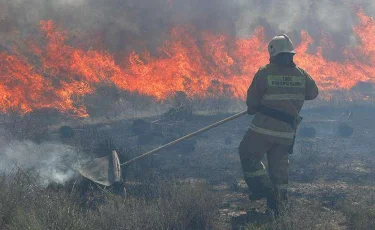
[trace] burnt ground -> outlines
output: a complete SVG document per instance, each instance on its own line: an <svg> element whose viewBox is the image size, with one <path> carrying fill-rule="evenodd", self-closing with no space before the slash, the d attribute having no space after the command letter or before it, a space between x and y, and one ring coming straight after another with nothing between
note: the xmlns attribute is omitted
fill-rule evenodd
<svg viewBox="0 0 375 230"><path fill-rule="evenodd" d="M293 212L286 223L301 227L305 224L313 229L365 229L373 224L372 217L362 216L367 220L358 219L355 213L362 211L368 214L373 212L373 198L375 194L375 145L374 122L375 110L371 108L360 107L348 109L333 109L325 108L303 111L304 120L300 127L300 131L305 127L313 127L316 131L316 137L308 137L300 132L295 146L295 152L290 158L291 163L290 172L290 186L291 208ZM237 148L252 117L245 116L192 139L191 141L163 151L153 156L134 164L125 170L127 187L129 193L137 191L136 184L142 183L146 177L152 178L175 179L193 184L200 182L208 183L214 191L224 195L219 220L227 228L234 219L234 225L243 223L239 217L247 212L263 213L265 208L264 201L253 202L247 201L247 190L242 179L242 175ZM151 122L151 126L146 128L143 134L136 134L132 130L133 119L123 120L105 124L87 125L75 128L78 136L85 137L63 140L69 144L85 146L86 151L96 152L96 156L103 156L109 153L104 147L102 153L87 141L100 137L106 139L119 149L122 160L135 156L224 118L231 114L221 114L219 115L194 115L190 121L182 121L160 120L160 117L150 117L143 120ZM340 136L338 128L341 123L347 124L354 129L353 135L349 137ZM255 229L260 226L268 230L267 225L259 223L260 218L254 217L248 225L248 229ZM87 143L75 143L86 139ZM301 219L301 214L308 215ZM365 223L360 221L371 221Z"/></svg>
<svg viewBox="0 0 375 230"><path fill-rule="evenodd" d="M123 169L127 193L131 195L152 191L154 185L160 181L178 181L193 187L198 184L207 183L207 188L215 194L220 198L220 208L216 218L218 229L239 228L244 225L248 229L372 229L375 225L375 179L375 139L373 118L375 114L375 109L364 107L353 107L344 109L322 108L305 110L301 113L304 118L299 130L294 154L290 156L290 206L286 214L279 221L272 221L264 217L265 201L251 202L247 199L247 190L244 183L237 149L251 119L251 116L245 116L209 131L181 144L162 151ZM148 123L140 128L134 128L135 119L122 119L117 121L97 122L90 124L73 124L74 137L62 138L58 128L52 127L49 132L44 131L42 136L37 140L44 142L55 140L78 147L92 157L103 157L115 149L119 152L121 160L124 161L231 115L232 114L217 114L213 115L193 115L190 120L167 120L160 117L141 118ZM338 128L344 123L349 126L349 137L345 137L345 130L340 133ZM316 131L315 136L306 137L306 127L313 127ZM350 126L355 131L350 136Z"/></svg>

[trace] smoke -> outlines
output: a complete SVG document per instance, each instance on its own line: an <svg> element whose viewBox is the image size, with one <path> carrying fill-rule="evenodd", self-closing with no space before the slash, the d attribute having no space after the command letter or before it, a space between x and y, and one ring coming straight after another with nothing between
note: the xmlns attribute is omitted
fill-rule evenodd
<svg viewBox="0 0 375 230"><path fill-rule="evenodd" d="M275 1L277 0L257 1L256 0L250 1L237 0L237 2L241 9L240 18L237 23L237 29L240 35L248 36L252 29L258 24L260 19L269 24L274 30L288 32L295 30L319 30L324 30L334 32L351 29L355 24L356 19L355 14L355 9L349 4L345 4L344 1L334 0L321 0L317 1L303 0L299 1L295 0ZM252 23L250 26L246 26L250 23Z"/></svg>
<svg viewBox="0 0 375 230"><path fill-rule="evenodd" d="M77 150L70 146L57 143L49 143L37 144L30 141L11 141L10 143L2 145L0 149L0 171L6 173L16 168L19 168L23 170L31 170L37 173L41 185L46 186L52 183L60 184L64 184L75 176L78 168L83 159L82 158Z"/></svg>
<svg viewBox="0 0 375 230"><path fill-rule="evenodd" d="M314 1L306 0L286 0L282 1L274 0L253 0L249 1L243 0L235 0L236 4L240 7L240 12L238 20L236 22L236 28L237 36L243 37L247 37L252 34L253 30L260 25L268 29L267 34L267 38L269 39L276 34L281 33L291 33L298 42L298 34L303 30L308 32L314 39L319 42L323 35L329 35L331 40L334 41L337 50L341 50L344 47L353 46L358 42L352 30L358 21L356 13L358 9L362 9L370 16L375 16L375 2L371 0L318 0Z"/></svg>
<svg viewBox="0 0 375 230"><path fill-rule="evenodd" d="M375 2L371 0L318 0L314 1L306 0L235 0L231 1L217 0L152 0L109 0L105 1L94 0L1 0L0 7L1 23L15 26L22 31L29 31L41 20L52 19L65 28L86 32L92 32L100 35L109 51L116 51L120 48L127 50L137 49L142 42L142 48L154 49L164 41L171 27L177 25L191 24L202 29L232 34L241 37L249 37L257 26L262 26L268 29L267 38L281 32L297 33L302 30L306 30L314 37L320 37L323 31L332 34L332 38L340 43L350 44L356 41L351 29L357 24L356 10L361 8L370 16L375 16Z"/></svg>

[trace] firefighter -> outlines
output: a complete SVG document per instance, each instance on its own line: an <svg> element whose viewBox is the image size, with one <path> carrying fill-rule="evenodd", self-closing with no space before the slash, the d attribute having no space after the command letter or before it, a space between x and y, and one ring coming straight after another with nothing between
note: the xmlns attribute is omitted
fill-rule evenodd
<svg viewBox="0 0 375 230"><path fill-rule="evenodd" d="M287 195L289 156L292 152L294 143L296 130L299 123L302 119L299 114L305 100L314 100L318 95L318 89L316 83L308 73L294 63L293 58L295 54L294 45L287 35L283 34L273 38L268 45L268 49L270 57L270 63L258 70L248 90L246 103L248 108L248 115L255 115L246 134L240 144L239 149L239 153L245 180L250 190L249 200L259 200L266 197L268 209L275 215L279 215L282 208L287 200ZM262 160L265 154L267 155L268 169L268 175Z"/></svg>

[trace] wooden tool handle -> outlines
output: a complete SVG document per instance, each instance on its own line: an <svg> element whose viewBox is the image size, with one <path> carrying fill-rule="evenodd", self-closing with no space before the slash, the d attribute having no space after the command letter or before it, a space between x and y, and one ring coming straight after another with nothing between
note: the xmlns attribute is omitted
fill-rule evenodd
<svg viewBox="0 0 375 230"><path fill-rule="evenodd" d="M244 111L237 114L220 121L201 129L197 131L187 135L169 143L159 147L153 150L143 154L128 161L121 164L121 166L128 165L147 156L151 155L166 148L179 143L183 141L205 132L216 127L240 117L248 113L246 112L248 111Z"/></svg>

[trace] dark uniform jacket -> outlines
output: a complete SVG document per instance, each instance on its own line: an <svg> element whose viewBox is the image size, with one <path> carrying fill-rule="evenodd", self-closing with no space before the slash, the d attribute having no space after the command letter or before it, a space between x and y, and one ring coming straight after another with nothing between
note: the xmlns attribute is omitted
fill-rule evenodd
<svg viewBox="0 0 375 230"><path fill-rule="evenodd" d="M314 100L318 95L318 88L315 82L307 72L296 66L283 66L275 64L269 64L259 69L259 70L256 74L251 85L248 90L246 103L247 103L249 114L256 114L250 125L250 129L262 135L265 135L281 144L292 144L296 129L289 124L270 117L258 112L256 108L260 105L263 105L291 115L297 118L305 100Z"/></svg>

